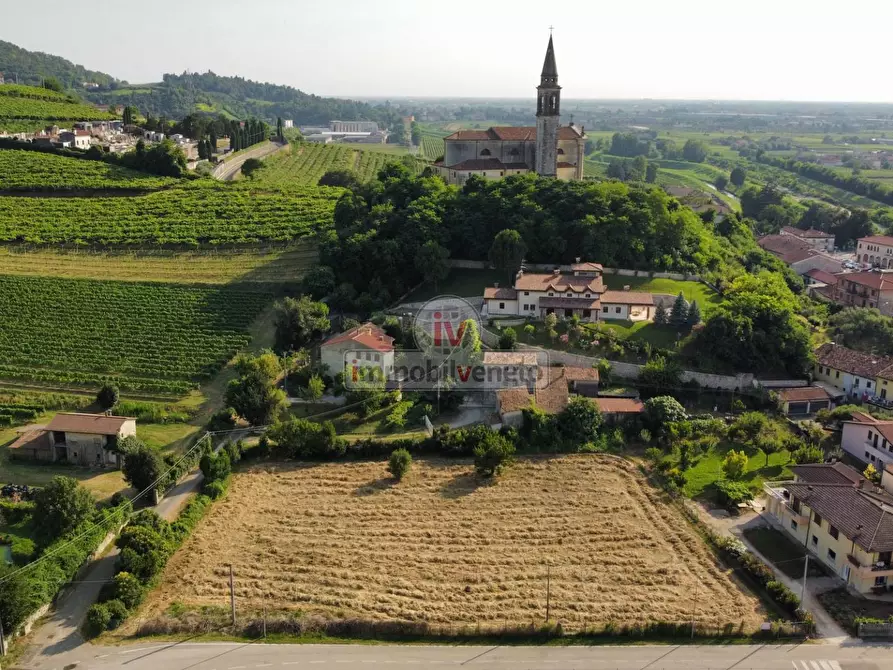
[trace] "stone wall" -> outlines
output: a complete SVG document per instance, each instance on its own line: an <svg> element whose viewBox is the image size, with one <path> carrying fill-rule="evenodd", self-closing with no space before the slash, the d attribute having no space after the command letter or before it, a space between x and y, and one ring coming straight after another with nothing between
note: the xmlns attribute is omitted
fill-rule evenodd
<svg viewBox="0 0 893 670"><path fill-rule="evenodd" d="M639 270L621 269L604 267L604 274L609 275L615 274L621 276L671 279L681 281L701 281L700 275L666 272L656 272L645 270ZM449 259L448 263L452 268L473 269L491 269L492 265L487 261L478 261L458 259ZM528 272L551 272L557 264L536 264L526 263Z"/></svg>

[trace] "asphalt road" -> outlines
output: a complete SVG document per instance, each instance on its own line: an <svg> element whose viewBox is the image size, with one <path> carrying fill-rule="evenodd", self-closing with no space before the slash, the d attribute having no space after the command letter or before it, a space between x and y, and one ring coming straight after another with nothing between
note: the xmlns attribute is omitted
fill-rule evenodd
<svg viewBox="0 0 893 670"><path fill-rule="evenodd" d="M263 158L288 146L288 144L280 144L271 141L263 144L256 148L248 150L236 157L225 162L223 167L221 167L219 173L215 173L215 177L222 181L231 181L239 174L242 164L249 158Z"/></svg>
<svg viewBox="0 0 893 670"><path fill-rule="evenodd" d="M668 646L522 647L344 645L267 645L260 643L182 643L108 648L85 646L80 651L92 653L69 668L102 670L116 668L132 670L244 670L265 668L291 670L299 668L354 670L381 666L411 668L475 667L499 669L663 670L893 670L893 647L886 645L867 645L855 642L841 644Z"/></svg>

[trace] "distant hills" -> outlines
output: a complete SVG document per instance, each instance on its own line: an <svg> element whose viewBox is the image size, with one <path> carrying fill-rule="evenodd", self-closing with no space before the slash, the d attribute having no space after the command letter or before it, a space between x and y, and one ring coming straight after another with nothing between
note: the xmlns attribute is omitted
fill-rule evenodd
<svg viewBox="0 0 893 670"><path fill-rule="evenodd" d="M42 78L55 77L67 88L93 103L135 105L143 115L176 119L197 112L242 119L253 117L274 121L278 117L294 120L296 124L323 124L332 119L374 120L388 129L399 124L399 114L385 106L375 106L351 100L319 97L288 86L256 82L239 77L218 76L212 72L201 74L165 74L161 82L134 86L105 73L92 71L58 56L29 51L8 42L0 41L0 73L4 73L8 80L17 76L19 83L40 85ZM83 87L86 82L100 85L98 89L88 90Z"/></svg>

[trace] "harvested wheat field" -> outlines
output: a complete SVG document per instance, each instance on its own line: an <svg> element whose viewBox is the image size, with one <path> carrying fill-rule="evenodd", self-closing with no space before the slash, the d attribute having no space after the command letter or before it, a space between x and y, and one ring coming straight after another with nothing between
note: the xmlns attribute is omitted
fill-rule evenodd
<svg viewBox="0 0 893 670"><path fill-rule="evenodd" d="M261 609L316 612L335 617L421 621L444 624L541 622L545 616L547 564L551 564L551 618L571 630L607 623L686 622L693 614L704 624L742 623L750 631L766 618L758 599L740 589L678 512L661 501L661 494L649 486L633 465L616 458L589 455L518 460L494 485L480 485L469 464L450 460L417 461L407 479L398 484L389 478L384 462L264 465L234 476L228 499L218 502L184 547L170 560L159 588L150 597L141 617L159 615L172 605L228 607L228 564L234 565L237 605L245 611Z"/></svg>

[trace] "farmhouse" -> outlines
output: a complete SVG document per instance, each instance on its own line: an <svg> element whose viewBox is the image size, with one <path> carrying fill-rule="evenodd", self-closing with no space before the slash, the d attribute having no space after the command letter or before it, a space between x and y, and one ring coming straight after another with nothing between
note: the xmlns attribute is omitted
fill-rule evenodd
<svg viewBox="0 0 893 670"><path fill-rule="evenodd" d="M766 235L757 240L758 245L781 260L799 275L804 275L811 271L816 269L831 273L839 271L841 267L840 261L814 247L810 242L790 234L782 234L778 235Z"/></svg>
<svg viewBox="0 0 893 670"><path fill-rule="evenodd" d="M792 236L802 241L814 249L821 251L832 251L834 247L834 235L821 231L812 228L805 230L800 229L789 226L784 226L779 233L783 236Z"/></svg>
<svg viewBox="0 0 893 670"><path fill-rule="evenodd" d="M136 419L105 414L65 413L60 411L46 426L33 426L22 434L10 447L10 454L14 457L51 462L65 462L83 465L119 465L119 455L113 450L121 438L136 435Z"/></svg>
<svg viewBox="0 0 893 670"><path fill-rule="evenodd" d="M379 368L386 377L394 367L394 351L393 338L389 337L382 329L369 321L348 331L330 336L320 347L320 362L327 367L332 375L342 372L346 365Z"/></svg>
<svg viewBox="0 0 893 670"><path fill-rule="evenodd" d="M874 486L856 470L840 463L793 466L794 480L764 484L768 497L768 513L797 541L860 594L886 592L893 576L893 479L889 471L884 473L884 488Z"/></svg>
<svg viewBox="0 0 893 670"><path fill-rule="evenodd" d="M445 152L443 161L434 164L434 168L448 183L461 184L474 175L489 179L499 179L510 175L534 172L538 175L578 181L583 179L584 150L586 139L584 129L571 123L567 126L560 126L560 102L561 88L559 84L553 42L550 36L537 93L536 127L492 127L486 130L460 130L444 138Z"/></svg>
<svg viewBox="0 0 893 670"><path fill-rule="evenodd" d="M607 291L602 280L603 267L599 263L581 262L578 258L576 263L544 274L517 272L513 288L489 287L484 291L485 314L491 316L518 316L542 319L549 313L566 318L577 316L584 321L596 322L600 319L615 320L648 321L653 319L655 308L654 296L650 293L627 291Z"/></svg>
<svg viewBox="0 0 893 670"><path fill-rule="evenodd" d="M893 367L893 359L857 351L832 343L826 343L816 350L815 380L824 382L840 390L850 398L866 398L877 394L877 378L886 370Z"/></svg>

